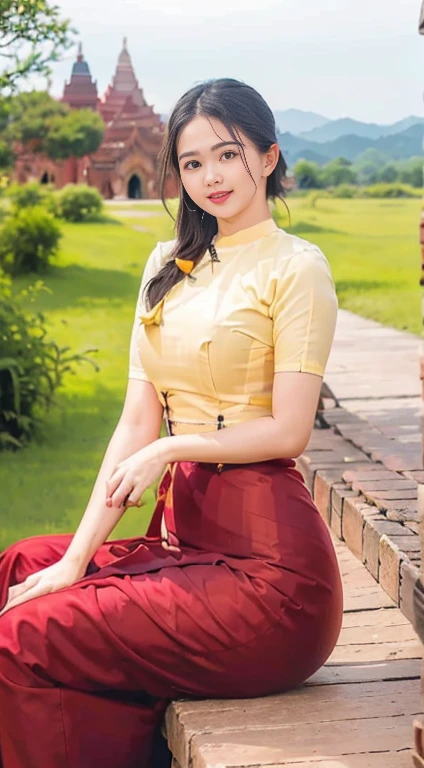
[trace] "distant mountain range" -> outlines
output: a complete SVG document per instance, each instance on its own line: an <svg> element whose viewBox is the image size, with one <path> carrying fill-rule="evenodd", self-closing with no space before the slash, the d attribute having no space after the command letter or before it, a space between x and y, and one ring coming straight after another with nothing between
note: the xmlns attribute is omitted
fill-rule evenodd
<svg viewBox="0 0 424 768"><path fill-rule="evenodd" d="M317 113L295 109L275 110L274 114L279 135L279 143L290 168L301 158L323 164L337 157L343 156L352 162L368 148L374 148L387 157L387 160L401 160L416 156L420 156L423 152L424 126L424 117L410 116L389 125L381 125L374 123L367 123L348 118L333 120ZM169 115L161 115L165 122Z"/></svg>
<svg viewBox="0 0 424 768"><path fill-rule="evenodd" d="M423 154L424 118L411 116L390 125L380 125L372 123L365 123L348 118L329 120L322 115L290 109L290 110L274 112L279 132L279 143L290 167L301 158L323 164L336 157L342 156L353 162L365 149L372 147L387 156L388 160L404 159Z"/></svg>
<svg viewBox="0 0 424 768"><path fill-rule="evenodd" d="M403 132L416 124L424 125L424 119L416 116L411 116L390 125L380 125L372 123L364 123L348 118L338 119L317 127L308 131L303 131L298 134L305 139L322 143L335 140L343 136L350 135L354 135L375 140L385 136L389 136ZM287 128L287 132L292 132Z"/></svg>
<svg viewBox="0 0 424 768"><path fill-rule="evenodd" d="M289 109L282 111L274 111L274 115L278 129L281 133L288 132L297 135L318 129L332 122L330 119L316 113L304 111L296 109Z"/></svg>

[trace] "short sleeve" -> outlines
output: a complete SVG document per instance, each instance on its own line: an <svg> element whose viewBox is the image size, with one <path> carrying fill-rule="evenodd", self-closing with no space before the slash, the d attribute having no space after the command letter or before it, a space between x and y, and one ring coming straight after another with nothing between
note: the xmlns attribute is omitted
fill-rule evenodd
<svg viewBox="0 0 424 768"><path fill-rule="evenodd" d="M157 243L147 260L143 273L137 301L136 306L130 342L129 367L129 378L137 379L143 381L150 381L143 367L139 352L138 341L138 336L140 332L140 322L139 315L146 313L146 307L145 298L143 295L145 287L150 280L161 269L161 243Z"/></svg>
<svg viewBox="0 0 424 768"><path fill-rule="evenodd" d="M296 252L286 266L280 270L276 280L275 296L270 306L270 312L273 322L274 372L293 371L312 373L323 376L333 340L336 326L338 303L333 279L328 261L318 247L313 247Z"/></svg>

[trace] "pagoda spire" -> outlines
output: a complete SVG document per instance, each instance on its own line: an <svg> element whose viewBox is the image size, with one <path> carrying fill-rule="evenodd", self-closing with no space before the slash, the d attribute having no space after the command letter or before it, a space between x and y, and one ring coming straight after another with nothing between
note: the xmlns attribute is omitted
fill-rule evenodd
<svg viewBox="0 0 424 768"><path fill-rule="evenodd" d="M73 65L70 81L65 84L64 93L62 99L65 102L72 108L90 108L96 111L97 105L97 84L93 82L88 64L84 59L82 47L82 43L79 42L76 60Z"/></svg>
<svg viewBox="0 0 424 768"><path fill-rule="evenodd" d="M127 37L124 37L123 42L123 46L119 57L112 83L113 87L117 92L130 94L135 90L139 88L137 79L133 67L130 55L127 46Z"/></svg>

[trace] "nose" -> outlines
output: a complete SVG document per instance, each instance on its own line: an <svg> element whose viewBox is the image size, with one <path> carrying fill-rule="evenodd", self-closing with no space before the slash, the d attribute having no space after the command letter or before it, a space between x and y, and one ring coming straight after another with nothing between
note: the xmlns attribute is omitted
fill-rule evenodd
<svg viewBox="0 0 424 768"><path fill-rule="evenodd" d="M205 166L204 185L208 187L213 185L217 183L222 183L222 175L219 168L218 169L215 162L211 162Z"/></svg>

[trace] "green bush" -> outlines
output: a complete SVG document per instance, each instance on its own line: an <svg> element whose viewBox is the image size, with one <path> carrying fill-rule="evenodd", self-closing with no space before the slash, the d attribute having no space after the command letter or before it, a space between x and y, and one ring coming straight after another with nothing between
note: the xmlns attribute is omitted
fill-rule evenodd
<svg viewBox="0 0 424 768"><path fill-rule="evenodd" d="M410 185L397 183L379 183L366 187L364 187L359 190L359 196L367 198L405 198L422 197L422 191Z"/></svg>
<svg viewBox="0 0 424 768"><path fill-rule="evenodd" d="M356 186L349 184L341 184L331 189L331 193L332 197L339 198L345 198L350 199L358 196L358 189Z"/></svg>
<svg viewBox="0 0 424 768"><path fill-rule="evenodd" d="M0 271L0 449L11 448L21 448L38 432L43 412L54 402L55 391L62 383L66 372L74 373L75 364L85 360L97 367L87 355L91 350L87 350L80 355L71 354L68 347L60 348L52 341L47 338L45 319L43 313L28 313L23 309L30 299L34 298L43 287L41 281L14 297L11 288L11 279Z"/></svg>
<svg viewBox="0 0 424 768"><path fill-rule="evenodd" d="M330 193L326 190L311 190L307 196L307 203L310 208L316 208L319 200L322 199L327 199L331 197Z"/></svg>
<svg viewBox="0 0 424 768"><path fill-rule="evenodd" d="M53 189L49 186L40 184L38 181L35 181L20 185L16 183L9 185L8 194L14 210L37 206L41 206L54 215L57 215L57 205L53 193Z"/></svg>
<svg viewBox="0 0 424 768"><path fill-rule="evenodd" d="M101 214L103 209L103 198L96 188L84 184L78 185L68 184L58 194L58 199L59 215L66 220L72 222L81 222L87 220L93 220Z"/></svg>
<svg viewBox="0 0 424 768"><path fill-rule="evenodd" d="M59 224L53 215L40 206L34 206L14 211L5 221L0 231L0 265L6 271L14 275L26 272L42 272L47 268L52 258L57 254L59 242L62 235Z"/></svg>

